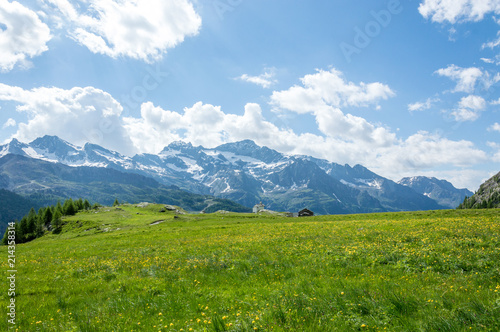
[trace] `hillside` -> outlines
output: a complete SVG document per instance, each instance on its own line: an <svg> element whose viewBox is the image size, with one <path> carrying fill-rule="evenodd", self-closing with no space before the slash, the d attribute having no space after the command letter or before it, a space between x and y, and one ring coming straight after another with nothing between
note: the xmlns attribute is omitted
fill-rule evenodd
<svg viewBox="0 0 500 332"><path fill-rule="evenodd" d="M398 183L409 187L419 193L432 199L441 205L452 209L457 207L461 203L462 203L465 197L469 197L473 195L473 193L467 189L457 189L449 182L445 180L441 180L431 177L416 176L418 177L409 177L401 179Z"/></svg>
<svg viewBox="0 0 500 332"><path fill-rule="evenodd" d="M55 204L59 200L83 197L87 198L91 201L111 205L116 198L121 202L129 202L136 203L144 201L155 202L164 202L168 204L177 205L189 211L201 211L206 209L210 211L222 209L238 212L250 212L249 208L228 200L206 195L193 194L172 186L164 186L151 178L132 173L126 173L111 168L89 167L84 166L78 167L72 167L57 163L40 160L13 154L8 154L0 159L0 179L1 187L12 191L29 199L39 206Z"/></svg>
<svg viewBox="0 0 500 332"><path fill-rule="evenodd" d="M464 209L491 208L500 208L500 173L499 173L492 177L482 184L478 190L473 196L465 198L463 202L459 206L460 209Z"/></svg>
<svg viewBox="0 0 500 332"><path fill-rule="evenodd" d="M31 207L37 208L37 205L31 201L21 196L9 191L4 189L0 189L0 233L4 235L7 223L16 220L18 220L28 213Z"/></svg>
<svg viewBox="0 0 500 332"><path fill-rule="evenodd" d="M499 291L500 253L497 249L500 222L498 210L460 210L287 218L270 215L223 213L196 215L161 212L163 205L123 205L115 208L108 207L64 218L63 231L58 235L48 234L36 240L16 247L16 327L21 331L273 331L496 331L500 330ZM6 309L9 297L0 296L0 305ZM0 286L8 290L7 279L1 278ZM0 321L0 330L7 330L6 319ZM7 247L1 246L0 254L7 258ZM7 260L2 260L1 268L8 271Z"/></svg>

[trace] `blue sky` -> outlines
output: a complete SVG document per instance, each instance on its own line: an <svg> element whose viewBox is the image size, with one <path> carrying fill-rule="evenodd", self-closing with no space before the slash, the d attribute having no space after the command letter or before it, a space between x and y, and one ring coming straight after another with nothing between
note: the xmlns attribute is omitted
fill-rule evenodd
<svg viewBox="0 0 500 332"><path fill-rule="evenodd" d="M311 155L343 164L361 164L382 175L397 181L403 176L424 175L447 179L457 186L476 190L481 182L500 171L500 72L500 0L333 1L257 0L99 0L30 0L21 2L0 0L0 142L7 142L14 138L27 142L45 134L56 135L76 145L82 145L89 141L128 155L158 152L172 141L181 140L208 147L248 138L284 153Z"/></svg>

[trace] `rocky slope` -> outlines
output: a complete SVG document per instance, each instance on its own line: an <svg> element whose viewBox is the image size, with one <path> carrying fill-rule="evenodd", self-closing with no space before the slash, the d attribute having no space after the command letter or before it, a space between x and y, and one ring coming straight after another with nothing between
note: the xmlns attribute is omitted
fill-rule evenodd
<svg viewBox="0 0 500 332"><path fill-rule="evenodd" d="M500 172L492 177L482 184L476 193L470 197L465 198L464 201L460 204L459 208L463 209L476 208L500 208Z"/></svg>

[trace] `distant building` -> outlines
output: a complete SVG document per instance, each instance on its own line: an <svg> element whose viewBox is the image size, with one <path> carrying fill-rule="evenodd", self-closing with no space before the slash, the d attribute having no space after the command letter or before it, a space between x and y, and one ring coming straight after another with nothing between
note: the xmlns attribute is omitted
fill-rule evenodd
<svg viewBox="0 0 500 332"><path fill-rule="evenodd" d="M299 217L303 217L314 216L314 212L310 211L312 210L306 209L304 209L300 211L299 210L298 215Z"/></svg>
<svg viewBox="0 0 500 332"><path fill-rule="evenodd" d="M261 203L258 204L253 207L253 213L258 213L265 209L265 205Z"/></svg>

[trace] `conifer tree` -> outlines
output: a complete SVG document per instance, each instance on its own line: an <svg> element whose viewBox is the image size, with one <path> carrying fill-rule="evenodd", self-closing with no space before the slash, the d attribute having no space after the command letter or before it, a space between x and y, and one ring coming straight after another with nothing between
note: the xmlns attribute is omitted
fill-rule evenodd
<svg viewBox="0 0 500 332"><path fill-rule="evenodd" d="M63 215L70 216L75 215L76 213L76 209L73 200L70 198L65 201L62 210L63 208Z"/></svg>
<svg viewBox="0 0 500 332"><path fill-rule="evenodd" d="M53 206L46 208L42 217L43 223L44 226L48 229L52 220L53 213L52 212Z"/></svg>
<svg viewBox="0 0 500 332"><path fill-rule="evenodd" d="M44 229L44 224L43 215L45 210L44 208L40 208L37 214L36 220L35 231L35 237L37 238L43 235Z"/></svg>
<svg viewBox="0 0 500 332"><path fill-rule="evenodd" d="M23 243L25 242L25 238L28 233L28 221L27 216L23 216L19 224L18 234L19 238L18 237L19 241L16 243Z"/></svg>
<svg viewBox="0 0 500 332"><path fill-rule="evenodd" d="M62 228L62 214L56 207L56 210L53 215L51 223L52 233L57 234L58 234L61 232Z"/></svg>
<svg viewBox="0 0 500 332"><path fill-rule="evenodd" d="M115 199L114 204L113 202L113 207L121 205L120 204L118 200L119 199Z"/></svg>
<svg viewBox="0 0 500 332"><path fill-rule="evenodd" d="M79 200L74 201L74 204L77 212L83 210L84 208L84 203L82 198L77 199Z"/></svg>
<svg viewBox="0 0 500 332"><path fill-rule="evenodd" d="M85 210L89 210L91 209L91 205L87 199L85 199L83 203L83 209Z"/></svg>
<svg viewBox="0 0 500 332"><path fill-rule="evenodd" d="M32 240L36 238L36 231L37 215L34 208L32 207L27 217L27 230L26 228L24 235L26 243L27 242Z"/></svg>
<svg viewBox="0 0 500 332"><path fill-rule="evenodd" d="M58 211L59 211L62 216L63 214L63 208L60 201L58 199L58 201L52 212L53 216L57 210Z"/></svg>

